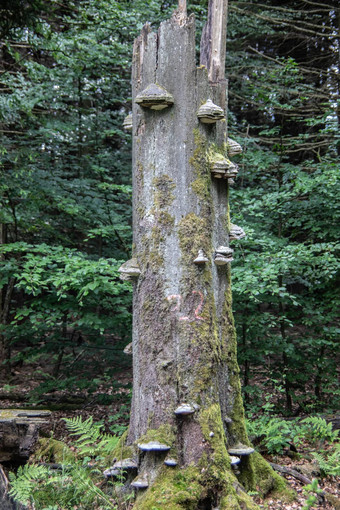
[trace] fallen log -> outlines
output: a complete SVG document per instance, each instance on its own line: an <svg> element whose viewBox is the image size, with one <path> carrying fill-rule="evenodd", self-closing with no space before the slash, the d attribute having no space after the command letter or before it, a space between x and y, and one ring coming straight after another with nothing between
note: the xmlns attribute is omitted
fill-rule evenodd
<svg viewBox="0 0 340 510"><path fill-rule="evenodd" d="M10 461L21 462L26 460L34 450L38 437L40 426L48 422L47 418L51 415L50 411L46 411L9 409L4 409L0 411L0 462L8 462Z"/></svg>
<svg viewBox="0 0 340 510"><path fill-rule="evenodd" d="M270 464L273 468L274 470L284 474L287 474L292 476L300 481L305 484L311 484L312 482L311 480L297 471L293 469L270 462Z"/></svg>

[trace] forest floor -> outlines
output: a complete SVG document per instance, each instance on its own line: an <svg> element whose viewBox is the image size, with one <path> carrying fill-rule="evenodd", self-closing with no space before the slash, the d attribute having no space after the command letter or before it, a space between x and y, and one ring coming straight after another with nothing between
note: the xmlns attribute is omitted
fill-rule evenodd
<svg viewBox="0 0 340 510"><path fill-rule="evenodd" d="M69 443L73 440L69 435L63 418L69 418L80 416L85 420L91 416L95 422L101 422L107 432L121 433L128 423L131 380L131 370L126 370L116 376L114 387L104 383L97 386L96 391L78 390L71 393L67 390L51 391L39 397L40 403L35 403L29 400L28 396L39 385L39 376L35 379L28 378L27 368L22 370L18 369L11 379L10 384L0 384L0 408L24 408L31 409L38 408L52 409L48 423L42 427L41 432L44 436L50 436L52 432L55 439L62 439ZM317 451L318 446L324 450L328 448L328 444L312 445L304 442L292 456L292 451L288 451L283 455L269 455L265 452L261 452L267 460L286 468L300 472L310 479L318 478L318 486L321 490L334 496L339 502L331 504L322 494L318 498L318 502L309 507L313 510L325 510L340 509L340 483L340 479L332 476L321 478L316 465L311 456L311 451ZM304 490L305 484L289 474L284 475L290 487L296 492L296 499L291 503L269 498L263 501L255 494L254 499L261 508L271 510L295 510L304 508L309 494Z"/></svg>

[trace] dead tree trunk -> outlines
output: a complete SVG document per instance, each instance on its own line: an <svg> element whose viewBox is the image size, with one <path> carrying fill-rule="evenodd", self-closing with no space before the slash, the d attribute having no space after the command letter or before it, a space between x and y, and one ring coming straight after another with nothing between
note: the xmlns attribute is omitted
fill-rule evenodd
<svg viewBox="0 0 340 510"><path fill-rule="evenodd" d="M212 0L209 6L209 20L203 36L202 66L196 67L194 17L186 17L185 4L154 33L147 24L134 44L132 85L133 109L133 215L134 232L133 259L121 268L125 277L134 280L133 367L134 375L131 419L128 435L117 456L138 459L138 474L132 485L138 489L135 509L232 509L256 507L242 487L265 492L285 486L279 476L251 449L246 435L236 354L236 340L231 308L230 271L231 252L228 246L229 219L228 206L228 170L226 124L224 112L227 83L224 76L226 0ZM240 453L238 472L233 471L230 454L235 456ZM196 115L203 104L208 117Z"/></svg>

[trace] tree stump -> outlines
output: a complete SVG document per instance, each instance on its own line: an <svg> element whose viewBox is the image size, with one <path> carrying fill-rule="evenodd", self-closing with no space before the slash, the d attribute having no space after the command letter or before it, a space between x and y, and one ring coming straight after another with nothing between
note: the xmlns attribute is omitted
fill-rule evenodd
<svg viewBox="0 0 340 510"><path fill-rule="evenodd" d="M236 339L231 307L230 266L233 251L229 249L228 172L229 167L225 113L226 83L224 76L224 61L213 58L217 52L224 59L225 38L216 36L216 19L210 11L221 8L226 13L226 1L212 0L209 5L210 24L204 33L205 65L196 68L194 16L187 17L184 8L177 10L171 19L162 23L155 34L147 23L134 43L132 86L133 114L133 259L122 267L122 277L134 281L133 322L133 396L129 432L115 452L118 460L132 458L138 463L138 473L132 484L138 495L134 508L140 510L161 509L251 509L256 507L244 489L258 490L263 493L285 488L284 482L250 446L246 433L236 354ZM227 451L233 446L240 454L233 463ZM213 45L209 52L209 40Z"/></svg>

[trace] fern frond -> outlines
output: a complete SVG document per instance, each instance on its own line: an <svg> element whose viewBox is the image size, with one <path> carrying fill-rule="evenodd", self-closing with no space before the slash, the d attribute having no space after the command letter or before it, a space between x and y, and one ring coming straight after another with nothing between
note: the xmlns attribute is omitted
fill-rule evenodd
<svg viewBox="0 0 340 510"><path fill-rule="evenodd" d="M301 423L302 427L301 428L307 438L311 440L325 440L333 442L338 438L339 432L338 430L333 430L331 423L327 423L325 419L319 416L311 416L302 420Z"/></svg>
<svg viewBox="0 0 340 510"><path fill-rule="evenodd" d="M80 416L73 418L63 418L66 423L67 427L71 432L71 435L80 436L75 442L76 447L78 448L81 455L86 456L93 456L98 453L110 453L115 447L118 442L119 438L111 435L102 433L102 425L93 422L93 418L91 417L83 421Z"/></svg>
<svg viewBox="0 0 340 510"><path fill-rule="evenodd" d="M9 474L9 479L11 483L11 488L9 492L10 496L14 498L18 502L25 504L30 500L32 492L34 488L39 482L47 480L49 475L49 469L44 466L27 464L23 466L20 466L18 470L16 476L13 472Z"/></svg>
<svg viewBox="0 0 340 510"><path fill-rule="evenodd" d="M78 417L67 419L69 418L63 418L66 423L67 427L71 432L71 435L76 436L80 436L75 442L76 446L77 446L83 454L88 453L89 446L94 444L98 442L102 435L101 430L102 426L97 424L93 423L93 418L91 417L83 421L79 415Z"/></svg>
<svg viewBox="0 0 340 510"><path fill-rule="evenodd" d="M328 476L328 475L333 476L340 476L340 444L337 444L332 452L327 454L327 457L323 454L316 452L312 452L313 457L315 458L323 475Z"/></svg>

